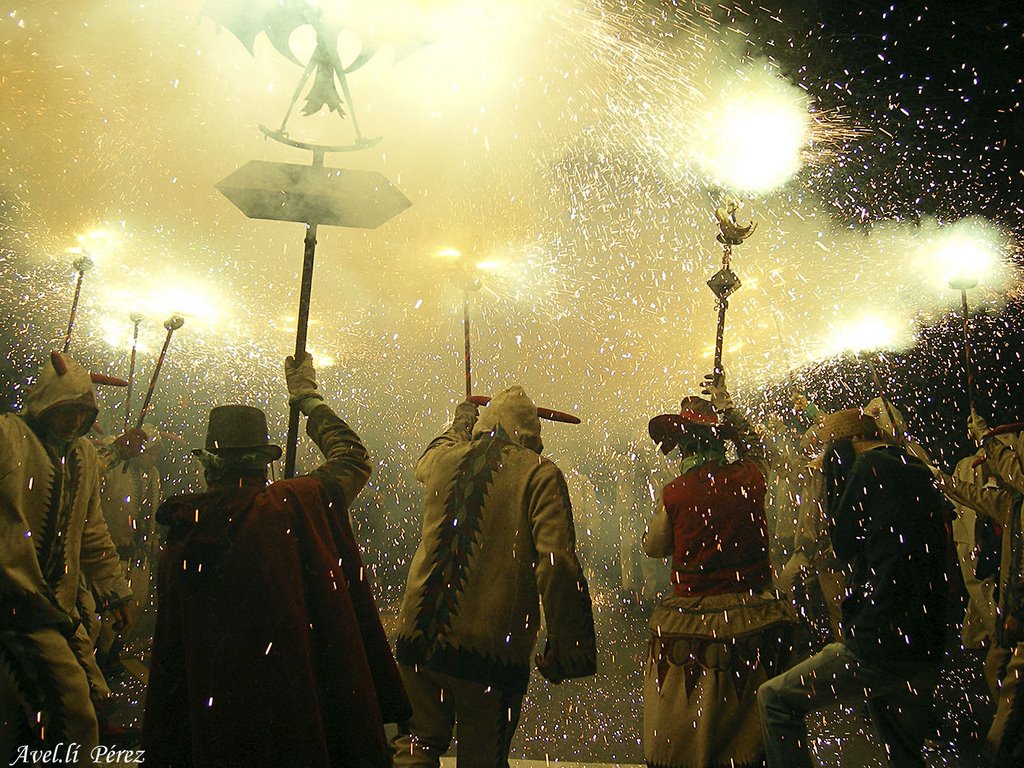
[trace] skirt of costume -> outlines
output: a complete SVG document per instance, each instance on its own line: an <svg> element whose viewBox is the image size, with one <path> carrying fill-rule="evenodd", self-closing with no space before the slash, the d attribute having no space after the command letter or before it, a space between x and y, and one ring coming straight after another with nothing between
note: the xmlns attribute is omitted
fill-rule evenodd
<svg viewBox="0 0 1024 768"><path fill-rule="evenodd" d="M758 594L743 593L694 597L668 597L656 607L651 619L651 634L644 686L644 748L647 765L656 768L744 768L763 765L763 747L756 698L757 687L808 654L808 636L789 603L778 598L772 591Z"/></svg>

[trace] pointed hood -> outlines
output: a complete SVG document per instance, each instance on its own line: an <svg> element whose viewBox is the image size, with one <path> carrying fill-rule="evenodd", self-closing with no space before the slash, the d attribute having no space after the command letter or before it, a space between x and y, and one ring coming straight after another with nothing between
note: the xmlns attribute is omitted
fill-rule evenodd
<svg viewBox="0 0 1024 768"><path fill-rule="evenodd" d="M541 437L541 426L536 407L534 403L520 386L513 386L496 395L483 410L473 430L474 437L486 433L504 432L508 439L539 454L543 448Z"/></svg>
<svg viewBox="0 0 1024 768"><path fill-rule="evenodd" d="M38 423L53 408L63 405L77 405L85 407L93 411L91 417L85 420L78 436L84 436L91 428L98 414L95 393L90 373L77 362L68 356L54 352L41 370L37 381L26 398L23 413L29 421Z"/></svg>

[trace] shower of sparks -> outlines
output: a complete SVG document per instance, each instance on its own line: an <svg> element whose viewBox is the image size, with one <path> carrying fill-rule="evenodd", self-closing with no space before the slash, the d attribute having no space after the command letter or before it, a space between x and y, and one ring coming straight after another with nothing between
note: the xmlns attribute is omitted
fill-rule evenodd
<svg viewBox="0 0 1024 768"><path fill-rule="evenodd" d="M891 317L875 314L864 314L853 319L834 330L826 346L826 355L837 355L845 353L861 353L904 348L912 344L913 340L910 328L897 322Z"/></svg>
<svg viewBox="0 0 1024 768"><path fill-rule="evenodd" d="M982 283L1001 285L1006 279L1005 259L1006 237L999 229L988 222L974 218L961 221L935 231L929 241L923 244L917 259L917 265L933 277L933 283L937 289L964 286L971 289Z"/></svg>
<svg viewBox="0 0 1024 768"><path fill-rule="evenodd" d="M513 756L640 763L640 696L649 613L625 584L625 570L639 571L639 542L658 489L678 471L646 436L646 420L698 392L713 351L715 303L704 282L721 262L713 210L720 186L745 195L758 235L733 254L744 288L731 302L725 361L736 400L762 412L764 425L794 418L794 392L824 410L865 405L877 389L853 352L885 349L875 367L915 433L947 468L967 450L959 325L949 284L965 265L981 281L971 296L980 407L993 423L1020 419L1021 195L1021 19L1006 10L948 16L942 4L820 3L820 18L797 2L769 12L762 3L658 3L635 0L393 0L355 3L318 0L348 28L339 49L346 62L371 42L379 52L349 79L364 133L384 139L370 151L328 157L328 165L381 170L414 201L410 211L372 232L320 228L309 335L323 396L359 431L375 461L373 477L351 514L386 614L397 606L418 534L421 499L411 468L427 442L446 428L461 391L460 268L424 257L443 242L464 247L483 288L473 295L474 383L490 394L517 382L542 404L581 415L580 427L544 424L543 441L570 481L581 560L593 590L601 653L599 676L559 687L531 686ZM5 403L16 407L28 381L64 332L75 283L74 257L88 251L97 263L84 282L72 353L96 371L127 377L134 312L141 312L137 382L147 381L172 311L187 316L169 351L150 417L183 439L162 465L168 492L200 489L200 474L185 449L201 445L209 406L244 401L264 408L280 443L288 413L282 360L293 351L302 236L295 226L249 221L221 199L213 184L252 158L307 163L306 155L263 141L255 125L277 125L302 71L259 36L252 53L201 14L202 0L167 3L36 0L0 15L4 70L0 78L0 307L5 313ZM980 679L963 653L938 692L947 725L977 729ZM865 749L867 728L856 712L844 711L809 722L821 764L838 767L845 749ZM343 123L326 112L288 124L298 137L333 141ZM101 424L116 430L125 393L101 387ZM958 765L961 746L945 741L929 748L932 764ZM311 26L292 34L291 50L304 62L317 42ZM322 458L302 439L298 467L311 470ZM961 53L981 45L994 63L988 66ZM793 498L780 499L779 521L793 514Z"/></svg>

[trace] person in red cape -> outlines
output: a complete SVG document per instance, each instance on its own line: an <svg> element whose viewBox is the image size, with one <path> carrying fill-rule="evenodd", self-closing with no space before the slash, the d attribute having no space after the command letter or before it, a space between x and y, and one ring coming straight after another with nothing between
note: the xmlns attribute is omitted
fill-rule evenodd
<svg viewBox="0 0 1024 768"><path fill-rule="evenodd" d="M267 484L267 464L281 456L280 447L269 444L265 414L256 408L240 405L219 406L211 411L205 448L194 451L204 466L208 492L169 498L158 511L158 522L170 526L158 576L158 613L143 730L147 766L280 766L378 768L392 765L383 723L405 721L412 713L375 605L348 518L348 507L371 475L367 452L354 432L319 396L309 354L298 362L289 357L285 364L290 401L308 416L307 432L327 458L311 475Z"/></svg>

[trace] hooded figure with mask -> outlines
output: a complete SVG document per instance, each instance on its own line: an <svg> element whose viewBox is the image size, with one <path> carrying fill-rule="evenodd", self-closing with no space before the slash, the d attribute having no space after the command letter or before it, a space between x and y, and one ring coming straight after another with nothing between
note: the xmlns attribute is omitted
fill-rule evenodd
<svg viewBox="0 0 1024 768"><path fill-rule="evenodd" d="M99 492L99 460L93 444L85 438L98 413L93 382L124 383L91 374L71 358L54 352L27 397L22 413L0 415L0 534L3 554L0 565L0 756L26 744L53 746L61 742L79 744L78 756L83 758L99 742L96 706L111 693L98 669L78 606L80 583L84 577L93 585L103 611L111 611L121 626L132 624L128 603L132 594L122 575L116 550L101 512Z"/></svg>
<svg viewBox="0 0 1024 768"><path fill-rule="evenodd" d="M758 685L787 667L807 643L791 606L771 589L765 502L766 447L739 409L734 408L723 378L710 377L705 390L711 400L694 396L683 399L680 413L657 416L649 424L649 434L666 455L678 446L683 464L679 476L663 488L643 545L649 558L671 557L673 594L663 599L652 614L650 643L644 683L644 753L648 765L670 768L714 768L731 765L758 765L764 753L754 693ZM727 440L735 446L738 460L728 460Z"/></svg>
<svg viewBox="0 0 1024 768"><path fill-rule="evenodd" d="M415 476L424 487L425 508L421 540L411 566L399 619L396 657L413 706L413 717L394 742L396 766L436 766L451 742L454 722L459 726L459 768L505 765L530 675L529 661L540 629L538 596L543 605L548 635L544 654L536 657L538 669L551 683L589 675L596 671L595 633L588 586L576 556L573 517L565 477L554 463L543 457L538 409L518 385L498 394L479 417L477 407L468 401L458 405L451 428L431 442L415 467Z"/></svg>

